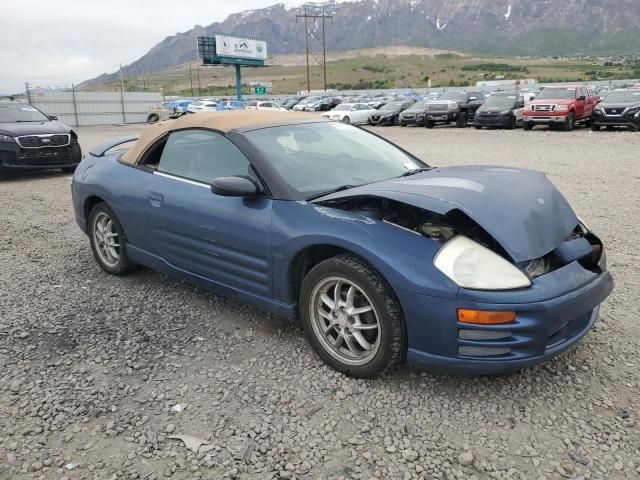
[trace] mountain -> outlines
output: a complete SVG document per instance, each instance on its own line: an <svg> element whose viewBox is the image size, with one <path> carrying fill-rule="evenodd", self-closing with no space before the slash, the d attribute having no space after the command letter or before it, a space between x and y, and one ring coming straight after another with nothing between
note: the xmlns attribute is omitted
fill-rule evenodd
<svg viewBox="0 0 640 480"><path fill-rule="evenodd" d="M334 0L322 3L310 3L293 8L280 4L230 15L226 20L205 27L195 26L192 30L167 37L139 59L123 69L127 76L143 75L196 60L196 36L209 36L220 33L257 37L267 41L269 54L300 53L305 47L303 20L295 17L304 13L325 13L334 17L326 21L327 49L331 51L394 45L405 45L458 50L475 53L513 56L518 55L546 56L560 55L635 53L640 47L640 0L345 0ZM310 20L310 30L318 40L311 40L312 47L318 52L321 35L320 20ZM105 74L89 82L108 82L116 80L115 74Z"/></svg>

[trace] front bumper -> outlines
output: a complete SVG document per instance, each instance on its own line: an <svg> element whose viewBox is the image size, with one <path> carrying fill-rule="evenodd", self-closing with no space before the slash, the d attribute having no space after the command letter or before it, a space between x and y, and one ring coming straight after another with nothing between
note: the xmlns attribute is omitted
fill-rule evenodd
<svg viewBox="0 0 640 480"><path fill-rule="evenodd" d="M512 115L488 114L484 114L480 115L476 115L474 119L474 126L486 127L490 127L505 128L510 126Z"/></svg>
<svg viewBox="0 0 640 480"><path fill-rule="evenodd" d="M369 119L369 123L372 125L376 125L389 124L391 123L393 119L393 115L385 116L371 115Z"/></svg>
<svg viewBox="0 0 640 480"><path fill-rule="evenodd" d="M69 145L61 147L22 148L16 144L4 144L0 145L0 169L27 170L34 170L75 167L80 163L82 155L79 143L76 142Z"/></svg>
<svg viewBox="0 0 640 480"><path fill-rule="evenodd" d="M633 115L610 115L602 114L596 111L592 115L592 125L599 126L612 126L633 127L640 128L640 115L637 116Z"/></svg>
<svg viewBox="0 0 640 480"><path fill-rule="evenodd" d="M426 112L425 116L425 120L428 120L434 123L450 123L456 121L459 115L459 111L450 111L446 112Z"/></svg>
<svg viewBox="0 0 640 480"><path fill-rule="evenodd" d="M407 328L408 347L407 360L409 364L456 373L485 375L509 372L538 364L550 359L573 346L590 330L597 318L599 306L613 290L613 279L607 271L597 274L583 269L577 262L573 263L537 279L535 287L518 292L477 292L461 289L457 300L445 299L412 293L399 292L398 296L403 307ZM500 325L480 325L462 324L457 321L457 308L516 312L516 319L512 323ZM505 338L493 340L461 340L460 330L471 330L489 332L501 332ZM460 347L489 348L504 352L493 356L475 356L460 352ZM570 291L566 291L567 285L577 278L591 280ZM558 296L548 296L554 291Z"/></svg>
<svg viewBox="0 0 640 480"><path fill-rule="evenodd" d="M552 113L545 115L529 115L525 114L523 117L523 122L543 125L560 124L564 124L568 116L568 112L565 114L557 114L552 112Z"/></svg>
<svg viewBox="0 0 640 480"><path fill-rule="evenodd" d="M414 124L419 125L424 125L425 115L423 114L412 114L408 115L401 115L399 121L401 125L410 125Z"/></svg>

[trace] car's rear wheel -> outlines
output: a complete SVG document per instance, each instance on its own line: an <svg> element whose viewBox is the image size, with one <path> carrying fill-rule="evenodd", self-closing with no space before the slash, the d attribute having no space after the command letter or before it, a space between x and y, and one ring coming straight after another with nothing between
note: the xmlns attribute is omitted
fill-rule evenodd
<svg viewBox="0 0 640 480"><path fill-rule="evenodd" d="M126 250L126 238L121 224L112 209L106 203L102 202L95 205L91 210L89 217L89 234L90 242L94 257L102 269L106 272L112 275L122 275L135 269L136 264L129 259Z"/></svg>
<svg viewBox="0 0 640 480"><path fill-rule="evenodd" d="M532 122L523 122L523 130L527 131L531 131L532 130L534 125L533 124Z"/></svg>
<svg viewBox="0 0 640 480"><path fill-rule="evenodd" d="M401 311L393 293L381 276L356 256L346 254L331 258L318 264L308 273L303 282L300 295L300 310L302 322L308 339L315 351L329 366L350 376L361 378L373 378L402 362L405 348L404 327Z"/></svg>

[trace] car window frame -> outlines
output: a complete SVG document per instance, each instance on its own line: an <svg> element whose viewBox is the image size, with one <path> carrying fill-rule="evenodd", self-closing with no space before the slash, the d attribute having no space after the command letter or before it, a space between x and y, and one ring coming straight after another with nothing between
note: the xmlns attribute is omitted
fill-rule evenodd
<svg viewBox="0 0 640 480"><path fill-rule="evenodd" d="M187 128L181 128L168 131L156 139L143 151L135 162L126 162L122 160L122 155L118 158L118 162L123 165L141 170L147 173L153 174L185 183L200 187L211 188L211 183L206 183L169 173L162 172L143 163L159 144L166 143L172 133L188 130L201 130L218 134L229 141L242 153L249 163L254 175L252 178L259 186L263 192L262 197L272 199L273 197L270 188L251 157L241 145L225 132L220 130L202 127L189 127Z"/></svg>

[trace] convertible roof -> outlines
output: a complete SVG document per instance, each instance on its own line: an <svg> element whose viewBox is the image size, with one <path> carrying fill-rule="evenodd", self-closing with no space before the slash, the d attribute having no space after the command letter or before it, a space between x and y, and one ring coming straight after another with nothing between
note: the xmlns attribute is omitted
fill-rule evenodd
<svg viewBox="0 0 640 480"><path fill-rule="evenodd" d="M264 111L241 111L204 112L195 114L187 114L174 119L167 119L156 123L145 128L133 148L126 152L121 159L128 163L135 163L148 146L167 133L176 130L191 128L202 128L220 131L226 133L232 130L266 126L285 125L295 123L302 123L310 121L322 121L323 119L304 112Z"/></svg>

